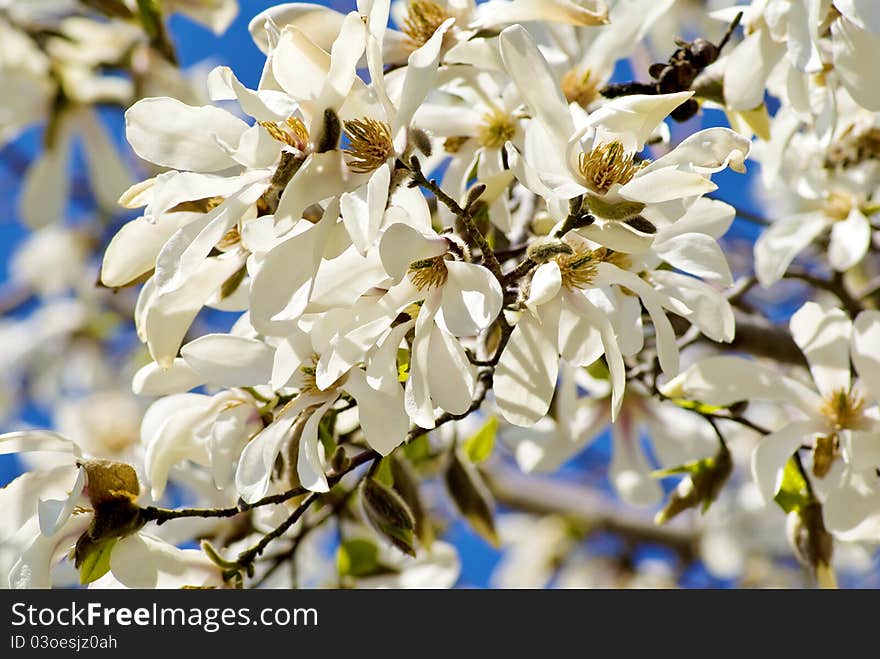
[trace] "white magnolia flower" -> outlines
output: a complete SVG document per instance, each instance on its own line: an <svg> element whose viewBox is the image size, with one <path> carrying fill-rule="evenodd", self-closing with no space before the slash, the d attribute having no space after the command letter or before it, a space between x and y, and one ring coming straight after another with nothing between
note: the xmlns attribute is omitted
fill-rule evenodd
<svg viewBox="0 0 880 659"><path fill-rule="evenodd" d="M813 448L813 485L824 501L825 527L843 539L877 538L880 521L880 477L876 472L880 459L880 414L877 409L878 393L876 343L880 329L880 316L874 311L862 312L853 324L840 309L825 308L808 301L791 319L792 335L808 361L815 385L814 389L751 360L730 355L705 358L663 387L664 393L671 396L684 396L712 405L725 405L744 400L764 400L786 405L792 412L792 421L761 439L752 456L752 474L765 501L772 501L780 486L784 468L790 457L804 445ZM851 382L850 359L861 379Z"/></svg>
<svg viewBox="0 0 880 659"><path fill-rule="evenodd" d="M49 431L26 431L0 435L0 453L39 452L55 453L66 457L67 463L44 471L31 471L20 476L0 491L4 510L9 511L0 530L5 554L7 546L15 559L8 573L9 586L15 588L49 588L52 584L52 573L55 566L69 555L79 538L88 532L93 519L93 511L89 508L98 498L123 492L135 499L139 493L130 490L138 481L133 469L120 463L83 463L81 448L69 439ZM195 550L181 550L152 535L138 531L124 535L116 541L111 550L107 582L117 581L131 588L162 588L190 586L222 585L219 570L204 554ZM110 483L116 490L107 490Z"/></svg>
<svg viewBox="0 0 880 659"><path fill-rule="evenodd" d="M715 12L714 16L729 23L738 11L744 11L743 24L747 35L727 56L724 72L724 97L731 110L750 110L762 105L765 89L774 76L778 79L781 91L793 107L810 116L818 117L817 124L833 123L835 88L840 84L862 106L871 110L880 109L880 81L877 70L862 55L880 46L880 21L870 0L847 0L832 2L821 0L794 2L787 0L754 0L750 5L737 6Z"/></svg>
<svg viewBox="0 0 880 659"><path fill-rule="evenodd" d="M232 482L236 465L243 448L264 426L254 397L240 390L231 390L211 396L190 393L167 396L153 403L144 415L140 431L141 440L145 446L144 466L146 478L151 487L152 497L157 500L163 495L172 466L183 461L190 461L210 469L217 490L225 490Z"/></svg>
<svg viewBox="0 0 880 659"><path fill-rule="evenodd" d="M749 141L728 129L715 128L697 132L668 153L653 162L642 160L638 155L653 132L668 114L691 96L691 92L651 96L635 95L612 100L588 115L578 113L580 125L576 125L571 111L546 61L524 28L515 26L505 30L499 38L503 61L532 114L533 120L527 127L523 162L511 165L521 183L547 200L549 210L558 221L570 212L565 200L583 198L582 208L592 213L596 221L580 230L582 235L617 251L640 252L651 243L651 229L640 220L653 214L675 221L693 200L717 188L708 176L729 166L736 171L744 171L743 163L749 152ZM516 155L509 151L509 158L516 161Z"/></svg>
<svg viewBox="0 0 880 659"><path fill-rule="evenodd" d="M711 424L697 414L670 403L657 400L635 384L628 388L615 423L611 423L610 383L605 379L591 378L584 369L575 369L564 363L560 370L560 381L555 397L553 418L546 417L531 428L511 428L501 435L512 448L518 464L525 472L552 472L589 445L610 428L612 435L612 457L608 475L619 496L628 503L644 506L658 504L663 494L660 484L652 474L655 469L642 450L641 436L648 437L661 468L670 468L713 454L717 449L717 439ZM578 396L578 389L589 391L589 396Z"/></svg>

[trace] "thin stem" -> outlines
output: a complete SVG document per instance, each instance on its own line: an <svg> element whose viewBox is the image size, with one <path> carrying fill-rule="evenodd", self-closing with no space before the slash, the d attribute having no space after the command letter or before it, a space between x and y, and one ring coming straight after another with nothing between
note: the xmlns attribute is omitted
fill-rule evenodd
<svg viewBox="0 0 880 659"><path fill-rule="evenodd" d="M414 156L410 161L410 170L414 182L430 191L440 203L444 204L447 208L461 220L473 240L481 251L485 265L493 274L503 287L505 280L500 264L492 248L485 237L475 224L473 210L477 203L471 203L465 208L458 204L455 200L442 190L436 180L427 178L423 172L418 158Z"/></svg>

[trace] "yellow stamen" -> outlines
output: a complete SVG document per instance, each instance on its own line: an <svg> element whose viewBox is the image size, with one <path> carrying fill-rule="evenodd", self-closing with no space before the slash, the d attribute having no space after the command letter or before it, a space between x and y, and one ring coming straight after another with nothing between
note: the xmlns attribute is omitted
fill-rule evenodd
<svg viewBox="0 0 880 659"><path fill-rule="evenodd" d="M562 285L570 290L575 289L585 289L592 285L596 275L599 261L594 252L588 251L569 254L561 254L555 257L561 272Z"/></svg>
<svg viewBox="0 0 880 659"><path fill-rule="evenodd" d="M345 121L345 129L351 145L343 151L349 156L348 165L354 173L369 173L381 167L394 152L391 130L390 126L386 123L366 117L362 119Z"/></svg>
<svg viewBox="0 0 880 659"><path fill-rule="evenodd" d="M853 201L849 196L835 192L830 192L823 205L823 213L829 218L835 221L843 221L848 217L853 207Z"/></svg>
<svg viewBox="0 0 880 659"><path fill-rule="evenodd" d="M484 115L478 129L478 138L481 145L485 147L494 148L502 148L506 142L512 139L516 133L516 124L508 114L496 109Z"/></svg>
<svg viewBox="0 0 880 659"><path fill-rule="evenodd" d="M452 137L448 137L444 142L443 148L448 153L458 153L462 147L470 138L465 136L454 136Z"/></svg>
<svg viewBox="0 0 880 659"><path fill-rule="evenodd" d="M406 36L406 44L411 50L415 50L423 46L450 15L442 6L435 2L428 0L413 0L409 5L407 14L402 23L401 30Z"/></svg>
<svg viewBox="0 0 880 659"><path fill-rule="evenodd" d="M299 117L291 116L284 123L260 122L260 125L264 127L272 138L281 143L296 148L301 151L305 150L309 141L309 133L304 123Z"/></svg>
<svg viewBox="0 0 880 659"><path fill-rule="evenodd" d="M864 421L863 413L864 399L850 391L838 387L825 400L820 411L833 428L837 430L856 429L862 425Z"/></svg>
<svg viewBox="0 0 880 659"><path fill-rule="evenodd" d="M412 283L419 291L441 286L445 283L448 277L448 270L445 264L444 256L440 256L427 258L412 262L409 267L409 271Z"/></svg>
<svg viewBox="0 0 880 659"><path fill-rule="evenodd" d="M591 71L587 69L582 73L577 71L577 69L573 69L565 73L561 81L561 86L566 99L570 103L576 103L585 109L598 97L598 86L597 81L593 80L591 75Z"/></svg>
<svg viewBox="0 0 880 659"><path fill-rule="evenodd" d="M622 185L630 181L634 176L647 162L635 162L635 154L628 154L621 142L615 140L595 147L589 154L583 153L579 156L579 171L586 185L596 192L605 193L616 183Z"/></svg>

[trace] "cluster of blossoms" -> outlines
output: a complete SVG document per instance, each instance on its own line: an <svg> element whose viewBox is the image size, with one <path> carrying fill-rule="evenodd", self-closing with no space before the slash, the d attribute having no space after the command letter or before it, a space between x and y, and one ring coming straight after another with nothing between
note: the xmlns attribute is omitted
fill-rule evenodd
<svg viewBox="0 0 880 659"><path fill-rule="evenodd" d="M20 45L16 73L33 103L54 126L51 140L24 183L25 216L38 227L61 215L60 201L35 196L65 174L66 145L78 129L93 160L95 193L141 213L115 233L103 254L99 283L114 291L142 284L131 315L150 359L131 378L134 395L158 397L144 413L135 442L95 442L96 420L78 419L83 432L22 431L0 436L0 453L35 453L34 468L0 492L4 508L1 563L13 586L48 586L75 566L82 581L102 588L292 584L276 569L285 559L318 566L320 528L335 524L340 585L452 586L460 573L455 549L441 540L421 490L439 472L458 510L480 536L497 543L488 458L496 432L523 472L556 470L609 428L613 445L609 477L616 494L632 505L655 506L665 498L659 477L683 476L654 520L661 525L690 508L708 508L729 481L744 442L759 497L789 513L792 546L822 584L832 584L831 541L880 540L880 312L840 274L828 277L790 267L800 252L818 247L832 269L864 285L872 275L874 191L880 144L874 103L880 84L864 53L880 36L871 2L762 0L713 13L721 40L680 41L674 56L649 68L652 83L609 84L618 59L633 56L644 38L662 46L658 27L680 3L669 0L408 0L360 0L350 14L307 3L281 4L253 18L249 31L267 59L255 90L222 65L207 75L207 102L101 74L117 58L163 57L156 34L113 32L114 45L77 44L76 30L115 30L114 24L63 23L62 71L49 44ZM791 272L837 300L808 302L791 318L790 335L808 365L815 386L805 383L798 359L791 370L723 351L750 350L735 330L759 313L744 297L757 282L768 287ZM744 171L750 155L760 163L776 217L755 243L755 272L736 283L720 240L734 222L736 208L714 197L713 174ZM156 174L130 187L90 108L111 93L125 105L126 140ZM516 545L510 563L562 555L573 541L561 519L547 517L528 546ZM732 128L710 127L674 139L671 124L693 118L701 107L726 109ZM167 2L221 29L231 16L229 2ZM198 320L206 309L237 314L229 332L202 332ZM198 507L162 508L182 488ZM261 557L268 544L288 538L288 554ZM522 520L510 518L500 538L522 534ZM767 92L782 102L772 119L763 104ZM175 546L193 537L203 539L201 551ZM533 577L513 583L546 584L545 569ZM126 2L97 3L133 13ZM597 583L572 572L569 583ZM0 138L23 127L11 121Z"/></svg>

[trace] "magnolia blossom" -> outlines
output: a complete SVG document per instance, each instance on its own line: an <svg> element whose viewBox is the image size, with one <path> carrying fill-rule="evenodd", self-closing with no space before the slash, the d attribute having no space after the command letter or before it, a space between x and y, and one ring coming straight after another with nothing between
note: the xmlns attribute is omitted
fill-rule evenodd
<svg viewBox="0 0 880 659"><path fill-rule="evenodd" d="M587 370L562 367L552 418L547 416L530 429L512 428L504 434L505 441L511 445L518 464L526 472L552 472L593 442L610 427L612 434L612 456L608 477L623 500L636 505L654 505L662 499L662 488L653 474L654 470L641 447L641 436L647 436L662 467L667 468L712 455L718 447L713 427L699 415L671 403L658 401L636 386L628 388L615 423L611 423L612 406L610 384L607 379L592 377ZM578 389L588 391L590 396L578 396Z"/></svg>
<svg viewBox="0 0 880 659"><path fill-rule="evenodd" d="M880 496L880 482L876 472L878 461L877 363L874 348L880 320L876 312L864 311L852 323L843 311L808 302L791 319L791 333L809 363L815 389L753 361L733 356L711 357L701 361L664 386L664 393L671 396L684 396L713 405L727 405L744 400L766 400L785 405L792 411L791 421L761 439L752 456L752 473L764 501L772 501L780 486L785 466L790 457L804 445L812 449L814 484L824 498L824 520L829 530L846 539L876 537ZM851 378L850 359L860 378L854 383Z"/></svg>
<svg viewBox="0 0 880 659"><path fill-rule="evenodd" d="M88 531L93 520L93 512L84 506L95 505L104 497L124 495L136 498L140 492L131 490L138 484L133 468L118 463L84 462L80 446L62 436L48 431L24 431L0 436L1 453L46 452L59 454L67 462L47 470L25 473L1 491L5 510L11 511L11 515L4 516L3 543L16 548L18 558L9 570L9 586L17 588L46 588L52 584L52 571ZM132 588L164 588L221 584L216 566L201 552L194 550L181 550L152 535L136 532L123 535L112 547L107 580Z"/></svg>
<svg viewBox="0 0 880 659"><path fill-rule="evenodd" d="M870 2L851 0L831 3L826 1L792 2L785 0L755 0L750 5L733 7L715 12L716 17L729 22L738 11L744 11L745 38L727 56L724 71L724 95L726 104L733 110L749 110L762 105L764 91L771 79L776 78L778 86L794 109L815 117L821 133L834 120L836 87L841 86L862 106L871 110L880 109L879 81L876 69L862 55L880 45L880 24Z"/></svg>

